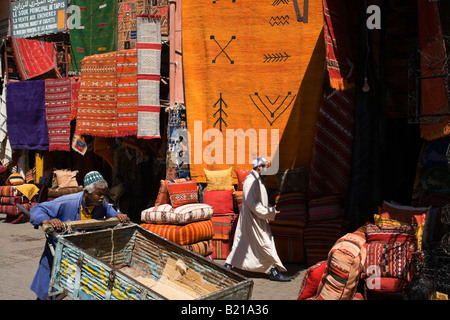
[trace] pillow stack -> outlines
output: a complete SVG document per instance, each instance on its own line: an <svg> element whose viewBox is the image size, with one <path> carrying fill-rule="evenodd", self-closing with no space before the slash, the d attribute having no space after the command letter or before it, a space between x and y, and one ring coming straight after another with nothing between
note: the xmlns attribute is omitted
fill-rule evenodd
<svg viewBox="0 0 450 320"><path fill-rule="evenodd" d="M212 254L212 238L214 234L214 227L211 219L213 215L214 211L213 207L198 202L198 189L196 180L180 180L175 181L167 180L162 180L160 189L157 200L158 205L147 209L141 212L141 226L146 229L182 246L202 256L207 257Z"/></svg>
<svg viewBox="0 0 450 320"><path fill-rule="evenodd" d="M25 184L22 176L17 173L13 173L8 179L10 185L4 186L0 186L0 213L3 213L7 215L6 222L13 223L25 222L28 221L28 216L20 209L15 205L17 204L29 211L36 203L36 193L39 189L35 186L31 184ZM32 188L31 193L26 191Z"/></svg>

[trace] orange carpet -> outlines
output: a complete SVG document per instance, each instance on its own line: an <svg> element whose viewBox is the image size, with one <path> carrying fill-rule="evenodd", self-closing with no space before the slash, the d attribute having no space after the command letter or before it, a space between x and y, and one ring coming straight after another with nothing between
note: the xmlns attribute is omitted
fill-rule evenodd
<svg viewBox="0 0 450 320"><path fill-rule="evenodd" d="M251 160L260 154L271 159L278 147L279 153L279 167L283 169L309 165L318 110L322 95L322 83L325 53L323 34L323 13L321 0L309 1L307 21L298 21L293 1L258 1L242 0L234 2L230 0L211 1L200 4L192 1L184 1L182 5L182 23L183 61L187 118L187 127L191 137L190 156L190 170L192 179L205 183L203 168L211 170L221 170L231 167L245 169L251 168ZM232 130L242 129L243 135L235 139ZM269 144L266 151L258 146L263 145L264 137ZM243 136L256 133L256 142ZM304 15L303 3L299 0L299 12ZM270 142L277 133L271 129L279 130L277 141ZM244 138L247 142L244 152L240 151ZM227 130L230 139L226 140ZM211 134L205 135L206 129Z"/></svg>

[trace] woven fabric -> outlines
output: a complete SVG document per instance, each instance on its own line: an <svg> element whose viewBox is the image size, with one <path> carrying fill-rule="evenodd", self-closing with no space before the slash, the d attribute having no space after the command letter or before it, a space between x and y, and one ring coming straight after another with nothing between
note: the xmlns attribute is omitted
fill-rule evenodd
<svg viewBox="0 0 450 320"><path fill-rule="evenodd" d="M152 1L149 7L148 13L152 15L155 15L160 16L161 24L161 34L164 35L169 35L169 9L168 11L169 1L167 0L155 0L157 1Z"/></svg>
<svg viewBox="0 0 450 320"><path fill-rule="evenodd" d="M274 235L274 239L276 250L277 248L277 253L280 259L284 263L294 263L301 264L305 263L305 256L303 238L299 238L281 237Z"/></svg>
<svg viewBox="0 0 450 320"><path fill-rule="evenodd" d="M203 202L213 207L215 216L225 214L229 214L234 212L233 199L233 194L234 190L214 191L204 190L203 197Z"/></svg>
<svg viewBox="0 0 450 320"><path fill-rule="evenodd" d="M116 71L116 51L111 53L99 54L86 57L81 61L81 82L78 100L76 130L75 135L110 136L117 136L116 117L117 98Z"/></svg>
<svg viewBox="0 0 450 320"><path fill-rule="evenodd" d="M235 191L234 193L234 197L236 202L237 208L237 212L240 213L241 205L242 207L243 195L243 191Z"/></svg>
<svg viewBox="0 0 450 320"><path fill-rule="evenodd" d="M301 221L285 220L277 221L279 220L270 221L270 228L273 235L279 237L285 237L303 239L304 237L305 223Z"/></svg>
<svg viewBox="0 0 450 320"><path fill-rule="evenodd" d="M45 150L49 150L49 142L48 131L45 112L45 80L37 80L35 81L24 81L8 83L7 88L6 104L7 110L7 129L10 142L12 149Z"/></svg>
<svg viewBox="0 0 450 320"><path fill-rule="evenodd" d="M137 89L137 53L135 48L131 50L127 50L117 51L116 56L117 88L117 130L119 136L127 136L131 135L135 136L137 133L137 106L138 102Z"/></svg>
<svg viewBox="0 0 450 320"><path fill-rule="evenodd" d="M279 212L276 216L276 221L283 220L288 220L303 221L305 224L308 218L306 203L306 197L304 193L288 193L286 194L278 195L276 198L276 207Z"/></svg>
<svg viewBox="0 0 450 320"><path fill-rule="evenodd" d="M122 50L135 49L136 47L137 32L136 29L136 15L144 14L146 10L146 0L123 0L118 3L118 22L117 26L118 32L118 41L117 50Z"/></svg>
<svg viewBox="0 0 450 320"><path fill-rule="evenodd" d="M205 257L211 255L213 252L212 240L204 240L206 241L201 241L193 244L185 245L183 247L195 253Z"/></svg>
<svg viewBox="0 0 450 320"><path fill-rule="evenodd" d="M11 197L20 196L21 194L17 188L18 187L12 186L0 186L0 196L5 197Z"/></svg>
<svg viewBox="0 0 450 320"><path fill-rule="evenodd" d="M199 221L190 223L185 225L151 224L141 224L142 227L163 237L171 241L181 245L186 245L194 243L205 240L211 240L214 234L214 230L212 221L210 220Z"/></svg>
<svg viewBox="0 0 450 320"><path fill-rule="evenodd" d="M226 259L230 253L232 247L231 242L232 241L226 240L212 240L213 250L212 258L217 259Z"/></svg>
<svg viewBox="0 0 450 320"><path fill-rule="evenodd" d="M319 285L323 275L326 269L326 261L321 261L308 268L304 276L299 290L299 294L297 300L305 300L315 296Z"/></svg>
<svg viewBox="0 0 450 320"><path fill-rule="evenodd" d="M385 225L381 226L368 222L366 224L366 238L368 243L377 241L388 242L406 242L417 243L414 225L398 225L400 226L392 225Z"/></svg>
<svg viewBox="0 0 450 320"><path fill-rule="evenodd" d="M350 233L340 238L332 248L329 253L326 265L326 270L321 280L315 299L320 300L352 300L356 292L357 287L361 272L363 270L367 252L365 244L365 239Z"/></svg>
<svg viewBox="0 0 450 320"><path fill-rule="evenodd" d="M169 204L164 204L146 209L141 212L141 221L146 223L161 224L184 224L191 223L197 221L205 220L209 219L213 216L214 212L213 208L211 206L201 203L193 203L184 205L174 208Z"/></svg>
<svg viewBox="0 0 450 320"><path fill-rule="evenodd" d="M179 184L177 183L168 183L169 196L171 205L175 208L184 205L194 203L198 203L198 188L196 180L192 180L187 182Z"/></svg>
<svg viewBox="0 0 450 320"><path fill-rule="evenodd" d="M233 181L232 171L232 167L224 170L217 170L213 171L204 169L204 175L206 176L207 190L211 191L228 190L234 190Z"/></svg>
<svg viewBox="0 0 450 320"><path fill-rule="evenodd" d="M232 229L233 223L236 218L234 214L228 214L230 215L217 216L213 216L211 219L213 223L214 227L214 233L213 240L230 240L231 231Z"/></svg>
<svg viewBox="0 0 450 320"><path fill-rule="evenodd" d="M258 154L270 160L278 148L281 169L293 168L308 165L310 161L315 124L322 94L322 86L324 62L323 14L321 1L308 2L308 23L297 22L294 5L288 3L257 1L244 5L238 1L210 1L199 6L197 2L183 1L182 8L183 67L188 128L191 133L198 130L192 138L198 142L192 147L191 178L204 182L203 168L210 170L221 170L230 167L248 170L254 157L251 150L258 142L240 152L238 147L225 143L221 147L216 144L215 153L211 152L211 140L202 138L207 129L213 136L225 134L225 130L240 129L249 134L263 135L267 142L267 154ZM269 176L268 181L270 187L277 183ZM234 183L238 180L233 169ZM233 159L226 157L228 150ZM208 150L214 159L209 159Z"/></svg>
<svg viewBox="0 0 450 320"><path fill-rule="evenodd" d="M29 203L30 201L27 197L23 196L6 197L2 196L0 198L0 204L5 205L12 205L25 203Z"/></svg>
<svg viewBox="0 0 450 320"><path fill-rule="evenodd" d="M14 205L0 205L0 213L4 213L4 214L16 216L24 213L18 208ZM29 211L35 204L36 206L36 202L33 202L29 203L23 203L21 204L25 209Z"/></svg>
<svg viewBox="0 0 450 320"><path fill-rule="evenodd" d="M279 170L276 175L277 179L277 183L278 189L280 194L298 192L306 192L306 178L305 167L301 167L299 168L283 170Z"/></svg>
<svg viewBox="0 0 450 320"><path fill-rule="evenodd" d="M322 198L310 200L308 204L309 221L316 221L336 219L340 218L342 216L341 209L341 201L339 196L335 195L330 195L332 196L327 196Z"/></svg>
<svg viewBox="0 0 450 320"><path fill-rule="evenodd" d="M144 15L138 15L136 19L137 21L137 61L138 65L137 70L138 102L138 138L149 139L160 138L160 77L161 55L161 31L160 18L156 16Z"/></svg>
<svg viewBox="0 0 450 320"><path fill-rule="evenodd" d="M251 171L252 170L247 170L235 169L236 175L237 176L238 184L237 191L241 191L243 190L243 186L245 179Z"/></svg>
<svg viewBox="0 0 450 320"><path fill-rule="evenodd" d="M182 178L180 179L171 179L161 180L160 183L160 188L155 202L155 206L159 206L160 205L169 203L170 199L169 196L168 184L171 183L183 183L189 180L188 178Z"/></svg>
<svg viewBox="0 0 450 320"><path fill-rule="evenodd" d="M412 255L414 251L414 246L412 243L404 242L369 242L367 248L367 255L365 263L365 274L369 276L371 275L376 267L377 276L384 277L391 277L406 280L410 280L409 268ZM367 270L370 266L371 270Z"/></svg>
<svg viewBox="0 0 450 320"><path fill-rule="evenodd" d="M426 220L426 216L428 213L431 207L417 207L405 206L393 204L384 201L382 205L379 209L379 213L382 218L392 219L411 224L418 224L416 225L424 224Z"/></svg>
<svg viewBox="0 0 450 320"><path fill-rule="evenodd" d="M7 184L5 185L11 185L15 186L24 184L25 182L24 178L20 173L14 172L16 173L12 173L7 179L5 183Z"/></svg>
<svg viewBox="0 0 450 320"><path fill-rule="evenodd" d="M80 85L81 85L80 77L70 77L72 89L71 92L72 96L71 97L71 105L70 120L74 120L76 118L77 114L77 108Z"/></svg>
<svg viewBox="0 0 450 320"><path fill-rule="evenodd" d="M80 19L83 28L72 28L70 31L71 57L70 74L79 74L82 70L81 62L85 57L98 54L113 52L117 50L117 31L118 1L114 0L71 0L71 5L79 7Z"/></svg>
<svg viewBox="0 0 450 320"><path fill-rule="evenodd" d="M45 102L46 118L48 130L49 144L49 151L70 151L70 132L71 128L70 123L72 99L72 82L71 78L65 78L61 79L45 79Z"/></svg>
<svg viewBox="0 0 450 320"><path fill-rule="evenodd" d="M82 186L79 186L75 187L70 187L58 188L54 188L48 189L48 197L55 198L65 195L79 192L83 191L83 187Z"/></svg>
<svg viewBox="0 0 450 320"><path fill-rule="evenodd" d="M392 219L385 218L380 215L374 214L374 223L379 226L384 226L388 225L393 226L408 225L409 223L404 222ZM417 241L417 247L416 245L417 250L421 251L422 247L423 237L425 223L420 223L422 224L416 224L414 225L415 229L415 233Z"/></svg>
<svg viewBox="0 0 450 320"><path fill-rule="evenodd" d="M55 74L60 77L59 72L56 67L56 50L54 47L53 43L27 39L17 38L12 37L11 41L15 63L22 81L28 80L48 72L54 70Z"/></svg>
<svg viewBox="0 0 450 320"><path fill-rule="evenodd" d="M311 197L319 197L327 194L338 193L345 197L349 186L352 158L353 131L354 115L354 103L355 95L353 90L348 90L344 91L335 91L330 95L324 95L319 111L316 127L309 179L308 194Z"/></svg>

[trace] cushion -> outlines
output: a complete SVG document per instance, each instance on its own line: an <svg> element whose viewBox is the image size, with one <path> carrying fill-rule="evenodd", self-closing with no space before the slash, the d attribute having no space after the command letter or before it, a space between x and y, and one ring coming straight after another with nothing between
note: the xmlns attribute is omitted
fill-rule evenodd
<svg viewBox="0 0 450 320"><path fill-rule="evenodd" d="M206 178L207 187L206 189L210 191L221 190L230 190L230 189L234 190L233 181L232 170L232 166L228 169L215 171L211 171L206 169L204 171Z"/></svg>
<svg viewBox="0 0 450 320"><path fill-rule="evenodd" d="M11 197L18 196L22 195L19 190L18 190L16 186L0 186L0 196L4 196Z"/></svg>
<svg viewBox="0 0 450 320"><path fill-rule="evenodd" d="M13 186L17 185L21 185L25 183L24 178L20 173L13 173L7 178L6 183L6 185L10 185Z"/></svg>
<svg viewBox="0 0 450 320"><path fill-rule="evenodd" d="M415 229L414 225L408 225L410 224L397 226L387 225L379 226L369 222L366 222L366 236L367 242L381 241L384 242L407 242L416 243Z"/></svg>
<svg viewBox="0 0 450 320"><path fill-rule="evenodd" d="M243 198L243 191L234 191L234 195L236 202L238 212L239 214L241 209Z"/></svg>
<svg viewBox="0 0 450 320"><path fill-rule="evenodd" d="M307 269L301 284L297 300L304 300L312 297L316 295L319 284L326 269L326 261L320 261Z"/></svg>
<svg viewBox="0 0 450 320"><path fill-rule="evenodd" d="M272 235L282 237L299 238L303 239L304 237L305 223L301 221L277 220L273 220L269 222Z"/></svg>
<svg viewBox="0 0 450 320"><path fill-rule="evenodd" d="M81 186L76 186L78 187L74 187L56 188L48 189L48 197L56 198L65 195L75 193L83 191L83 187Z"/></svg>
<svg viewBox="0 0 450 320"><path fill-rule="evenodd" d="M185 245L183 247L195 253L205 257L206 256L210 255L213 253L212 240L205 240L196 243Z"/></svg>
<svg viewBox="0 0 450 320"><path fill-rule="evenodd" d="M204 190L203 197L203 202L213 207L214 209L214 215L227 214L234 213L233 200L233 194L234 190L229 189L231 190L215 191Z"/></svg>
<svg viewBox="0 0 450 320"><path fill-rule="evenodd" d="M182 245L186 245L194 243L205 240L211 240L214 234L213 222L209 219L206 220L189 223L185 225L159 224L152 224L144 223L140 225L140 226L169 240L178 244Z"/></svg>
<svg viewBox="0 0 450 320"><path fill-rule="evenodd" d="M214 227L214 233L213 240L229 240L231 235L231 231L235 217L234 213L232 213L232 214L220 216L215 216L210 219L212 220Z"/></svg>
<svg viewBox="0 0 450 320"><path fill-rule="evenodd" d="M23 214L24 212L14 205L0 205L0 213L4 213L4 214L16 216L17 215ZM28 203L24 203L20 204L25 209L29 211L33 206L37 204L36 202L32 202Z"/></svg>
<svg viewBox="0 0 450 320"><path fill-rule="evenodd" d="M232 246L232 242L229 240L212 240L213 250L212 258L217 259L226 259L230 253Z"/></svg>
<svg viewBox="0 0 450 320"><path fill-rule="evenodd" d="M392 226L409 225L409 223L399 221L391 219L385 218L384 218L380 215L375 214L374 217L374 221L376 225L381 226ZM422 245L422 239L424 228L424 224L419 224L421 225L414 225L416 232L415 230L416 240L417 238L416 248L421 251Z"/></svg>
<svg viewBox="0 0 450 320"><path fill-rule="evenodd" d="M15 206L16 204L29 203L30 201L27 197L23 196L7 197L0 196L0 204L5 205L13 205Z"/></svg>
<svg viewBox="0 0 450 320"><path fill-rule="evenodd" d="M413 224L424 224L426 219L426 215L431 207L417 207L405 206L393 203L383 202L383 203L378 213L384 218L392 219Z"/></svg>
<svg viewBox="0 0 450 320"><path fill-rule="evenodd" d="M278 256L283 263L290 263L305 264L305 253L303 241L303 237L294 237L278 236L274 235L273 237Z"/></svg>
<svg viewBox="0 0 450 320"><path fill-rule="evenodd" d="M185 224L190 223L195 221L199 221L209 219L213 216L214 210L211 206L201 203L193 203L184 205L174 208L169 204L165 204L149 208L141 212L141 221L146 223L165 224Z"/></svg>
<svg viewBox="0 0 450 320"><path fill-rule="evenodd" d="M325 272L322 278L315 298L318 300L352 300L356 293L358 283L366 258L366 252L365 239L351 233L348 233L339 239L329 252Z"/></svg>
<svg viewBox="0 0 450 320"><path fill-rule="evenodd" d="M341 201L339 195L331 195L324 197L310 200L308 204L308 209L309 221L316 221L332 219L337 219L341 217Z"/></svg>
<svg viewBox="0 0 450 320"><path fill-rule="evenodd" d="M276 220L297 220L306 222L307 218L306 198L304 193L287 193L276 196L276 209L280 211L276 216Z"/></svg>
<svg viewBox="0 0 450 320"><path fill-rule="evenodd" d="M243 191L243 185L246 178L251 171L252 170L247 170L235 169L236 175L237 175L238 183L237 190L239 191Z"/></svg>
<svg viewBox="0 0 450 320"><path fill-rule="evenodd" d="M171 183L181 183L185 182L189 180L188 178L179 178L181 179L176 179L160 180L160 188L155 202L155 206L156 206L169 203L169 197L168 184Z"/></svg>
<svg viewBox="0 0 450 320"><path fill-rule="evenodd" d="M196 180L192 180L187 182L179 183L169 183L168 186L169 193L169 197L172 207L176 208L183 205L193 203L198 203L198 188Z"/></svg>
<svg viewBox="0 0 450 320"><path fill-rule="evenodd" d="M364 272L366 278L372 275L383 277L397 278L405 280L409 280L409 262L414 251L414 244L409 242L370 242L367 246L367 253Z"/></svg>
<svg viewBox="0 0 450 320"><path fill-rule="evenodd" d="M65 169L61 170L56 170L55 169L54 174L56 177L57 182L57 186L60 188L73 187L77 187L78 183L76 177L78 171L72 171Z"/></svg>
<svg viewBox="0 0 450 320"><path fill-rule="evenodd" d="M406 281L398 278L369 277L365 280L365 284L367 288L368 289L375 292L388 293L392 293L401 292L407 283Z"/></svg>
<svg viewBox="0 0 450 320"><path fill-rule="evenodd" d="M305 167L301 167L293 169L279 170L276 175L277 179L277 183L278 189L280 194L294 192L306 192Z"/></svg>

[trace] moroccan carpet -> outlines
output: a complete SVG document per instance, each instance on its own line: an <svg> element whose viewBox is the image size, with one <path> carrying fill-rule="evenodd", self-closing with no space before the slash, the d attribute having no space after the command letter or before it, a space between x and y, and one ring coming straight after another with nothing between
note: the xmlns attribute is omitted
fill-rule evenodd
<svg viewBox="0 0 450 320"><path fill-rule="evenodd" d="M135 49L136 47L137 32L136 29L136 15L144 14L146 10L146 0L123 0L118 3L118 43L117 50L122 50Z"/></svg>
<svg viewBox="0 0 450 320"><path fill-rule="evenodd" d="M117 39L118 1L114 0L72 0L71 5L80 7L80 19L81 27L70 29L71 57L70 74L79 74L81 71L81 62L84 57L96 54L112 52L117 50Z"/></svg>
<svg viewBox="0 0 450 320"><path fill-rule="evenodd" d="M49 142L49 151L70 151L70 132L71 128L70 124L71 108L72 93L71 78L64 78L62 79L45 79L45 110L48 130Z"/></svg>
<svg viewBox="0 0 450 320"><path fill-rule="evenodd" d="M137 61L138 65L137 70L138 100L138 129L137 138L149 139L160 138L160 77L161 55L161 46L160 17L149 15L137 15Z"/></svg>
<svg viewBox="0 0 450 320"><path fill-rule="evenodd" d="M14 59L21 79L23 81L39 76L53 70L55 71L56 76L60 77L59 72L55 66L56 64L56 50L51 42L46 42L34 40L11 37L11 47L12 45Z"/></svg>
<svg viewBox="0 0 450 320"><path fill-rule="evenodd" d="M308 8L303 8L301 1L299 11L301 17L297 17L294 1L243 1L205 1L201 3L189 1L182 2L182 19L183 63L185 86L185 99L187 111L187 125L191 138L191 152L190 167L191 177L200 182L205 182L203 168L210 170L220 170L229 168L250 169L252 160L260 154L274 161L274 155L279 151L279 167L283 169L305 166L309 167L316 119L322 96L322 83L325 52L323 34L323 19L322 0L309 1ZM226 139L224 136L229 129L241 130L242 136L236 139L241 143L253 139L242 152L235 138ZM276 186L276 182L269 180L267 184ZM253 142L256 135L259 142Z"/></svg>

